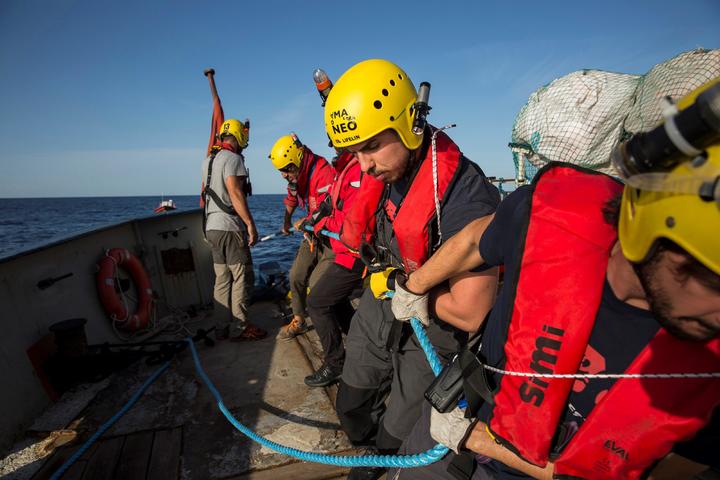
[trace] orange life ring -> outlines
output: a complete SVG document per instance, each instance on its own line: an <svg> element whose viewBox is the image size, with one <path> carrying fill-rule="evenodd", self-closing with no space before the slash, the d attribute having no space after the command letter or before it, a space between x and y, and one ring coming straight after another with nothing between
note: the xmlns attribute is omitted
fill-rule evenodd
<svg viewBox="0 0 720 480"><path fill-rule="evenodd" d="M149 326L154 300L150 280L139 259L124 248L113 248L108 251L98 264L98 271L96 279L99 298L107 314L118 328L127 331L135 331L145 329ZM135 285L138 296L137 305L137 311L131 315L124 300L115 287L118 268L123 268L131 277Z"/></svg>

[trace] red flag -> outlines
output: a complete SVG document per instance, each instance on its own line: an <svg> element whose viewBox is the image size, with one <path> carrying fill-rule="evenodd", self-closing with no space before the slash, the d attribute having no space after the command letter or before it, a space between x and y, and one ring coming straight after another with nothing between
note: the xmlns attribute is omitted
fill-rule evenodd
<svg viewBox="0 0 720 480"><path fill-rule="evenodd" d="M224 122L224 114L219 96L218 95L214 79L215 69L208 69L203 72L209 78L210 87L213 100L213 111L211 121L210 137L207 149L207 155L211 154L213 150L219 148L216 146L218 143L216 134ZM201 193L200 202L201 208L204 208L204 198ZM203 179L202 190L203 193L205 188Z"/></svg>
<svg viewBox="0 0 720 480"><path fill-rule="evenodd" d="M210 137L208 145L207 153L209 156L217 142L216 135L224 121L224 114L219 96L218 95L214 79L214 69L207 69L204 73L208 78L210 83L210 87L213 99L213 112L211 122L211 126Z"/></svg>

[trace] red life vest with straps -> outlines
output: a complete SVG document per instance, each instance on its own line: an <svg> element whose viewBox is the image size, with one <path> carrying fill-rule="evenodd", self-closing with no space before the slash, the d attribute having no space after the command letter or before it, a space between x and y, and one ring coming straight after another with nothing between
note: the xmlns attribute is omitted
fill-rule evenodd
<svg viewBox="0 0 720 480"><path fill-rule="evenodd" d="M329 193L330 187L335 177L335 171L325 158L315 154L305 145L303 157L301 164L301 170L296 183L296 188L294 191L288 188L288 193L284 201L285 205L292 207L298 206L307 210L306 218L310 218L314 212Z"/></svg>
<svg viewBox="0 0 720 480"><path fill-rule="evenodd" d="M504 370L545 373L577 373L583 359L601 300L610 252L617 239L616 229L604 221L602 210L606 201L620 194L623 186L607 176L567 166L555 166L544 171L536 181L521 263L515 281L514 302L504 350ZM656 461L668 453L674 443L689 439L709 421L713 410L720 402L720 379L618 379L598 403L554 463L554 475L560 478L637 478ZM554 436L566 406L574 379L525 377L505 375L501 379L488 427L497 440L529 462L541 466L547 464ZM661 329L628 367L626 373L717 372L720 368L720 337L704 343L682 341Z"/></svg>
<svg viewBox="0 0 720 480"><path fill-rule="evenodd" d="M371 242L374 236L376 224L376 213L377 207L385 187L384 183L369 175L363 175L361 178L360 188L356 195L355 200L351 209L347 211L340 233L341 242L353 251L359 251L361 244Z"/></svg>
<svg viewBox="0 0 720 480"><path fill-rule="evenodd" d="M429 144L431 133L436 129L432 128L427 134L427 152L420 165L405 196L399 206L392 205L389 201L384 206L393 224L393 229L398 245L404 269L408 272L416 271L430 256L430 224L437 217L434 196L432 150ZM367 242L374 236L376 224L375 216L384 188L384 184L367 175L363 179L355 204L359 207L349 213L342 231L341 240L353 249L358 250L362 242ZM436 137L438 198L442 205L446 193L456 177L461 162L462 154L457 145L443 132L439 132Z"/></svg>
<svg viewBox="0 0 720 480"><path fill-rule="evenodd" d="M330 190L332 213L328 216L321 219L314 225L314 229L317 234L324 228L332 232L339 232L343 224L346 212L352 209L358 193L362 174L358 160L352 153L345 152L337 159L335 167L338 174ZM335 263L352 270L358 256L340 241L330 238L330 244L335 256Z"/></svg>

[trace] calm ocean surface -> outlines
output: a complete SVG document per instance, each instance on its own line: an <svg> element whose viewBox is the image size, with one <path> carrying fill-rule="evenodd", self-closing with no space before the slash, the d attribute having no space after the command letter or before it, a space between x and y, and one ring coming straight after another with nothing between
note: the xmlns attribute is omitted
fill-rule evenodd
<svg viewBox="0 0 720 480"><path fill-rule="evenodd" d="M133 219L154 215L153 209L160 202L160 198L153 196L141 197L104 197L0 199L0 258L5 257L88 231ZM284 211L283 195L253 195L248 200L261 237L276 232L281 228ZM290 269L300 238L298 234L287 237L277 237L257 245L252 251L255 265L272 260L278 261L284 267ZM165 197L174 199L178 211L199 208L197 195Z"/></svg>

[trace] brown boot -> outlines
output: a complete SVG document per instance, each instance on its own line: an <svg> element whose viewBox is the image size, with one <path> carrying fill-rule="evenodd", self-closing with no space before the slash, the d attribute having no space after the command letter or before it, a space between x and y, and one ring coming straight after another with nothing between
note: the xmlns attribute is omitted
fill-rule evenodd
<svg viewBox="0 0 720 480"><path fill-rule="evenodd" d="M308 331L308 327L304 321L299 319L299 317L294 317L291 323L281 328L275 339L287 341L292 339L299 335L303 334Z"/></svg>
<svg viewBox="0 0 720 480"><path fill-rule="evenodd" d="M252 324L248 323L246 327L243 331L239 336L230 338L230 342L235 342L252 341L265 339L267 335L266 331Z"/></svg>

